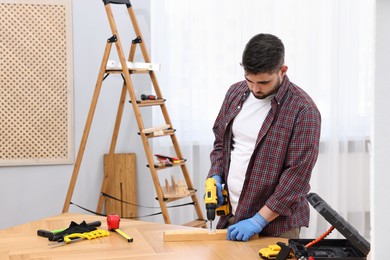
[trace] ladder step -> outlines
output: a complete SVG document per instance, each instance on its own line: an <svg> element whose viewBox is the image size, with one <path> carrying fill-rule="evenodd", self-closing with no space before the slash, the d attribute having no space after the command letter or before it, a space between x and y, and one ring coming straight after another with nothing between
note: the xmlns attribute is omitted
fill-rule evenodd
<svg viewBox="0 0 390 260"><path fill-rule="evenodd" d="M156 135L159 134L163 134L163 131L166 130L171 129L170 126L171 125L166 124L161 126L156 127L146 128L141 131L141 132L145 134L149 134L152 133Z"/></svg>
<svg viewBox="0 0 390 260"><path fill-rule="evenodd" d="M198 220L194 220L190 222L189 222L181 225L184 226L193 227L202 228L206 228L206 225L207 221L202 219L196 219Z"/></svg>
<svg viewBox="0 0 390 260"><path fill-rule="evenodd" d="M164 105L166 100L164 99L159 99L155 100L149 100L137 101L138 106L140 107L155 106L160 105Z"/></svg>
<svg viewBox="0 0 390 260"><path fill-rule="evenodd" d="M127 61L126 64L127 64L127 68L132 70L145 69L149 71L153 71L152 70L156 71L160 70L160 64L141 62L133 62ZM120 62L117 62L113 60L109 60L107 63L106 69L117 69L122 70L122 67Z"/></svg>
<svg viewBox="0 0 390 260"><path fill-rule="evenodd" d="M130 1L128 0L103 0L104 4L111 4L109 3L116 4L123 4L130 5Z"/></svg>
<svg viewBox="0 0 390 260"><path fill-rule="evenodd" d="M179 197L164 198L164 202L166 203L170 203L175 201L189 197L197 195L196 194L196 190L189 190L188 189L189 193L188 195L177 196ZM157 196L156 199L158 200Z"/></svg>
<svg viewBox="0 0 390 260"><path fill-rule="evenodd" d="M128 69L131 75L132 74L149 74L150 72L150 70L143 68L130 68ZM123 73L122 69L116 68L107 68L105 71L106 73L111 74L121 74Z"/></svg>
<svg viewBox="0 0 390 260"><path fill-rule="evenodd" d="M191 196L193 196L196 192L196 190L188 190L188 189L184 191L187 193L182 192L177 194L173 193L169 194L170 193L164 194L164 198L167 199L180 199L185 198Z"/></svg>

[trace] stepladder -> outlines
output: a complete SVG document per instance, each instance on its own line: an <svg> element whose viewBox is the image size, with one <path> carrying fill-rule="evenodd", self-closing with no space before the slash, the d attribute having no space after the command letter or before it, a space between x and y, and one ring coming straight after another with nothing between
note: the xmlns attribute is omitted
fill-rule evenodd
<svg viewBox="0 0 390 260"><path fill-rule="evenodd" d="M205 220L197 196L196 190L193 185L185 157L182 153L176 134L176 130L171 121L166 104L167 100L164 97L160 88L155 71L159 70L159 64L152 63L132 5L129 0L102 0L110 26L111 34L107 39L88 115L80 144L63 208L63 212L68 212L74 190L79 173L89 134L91 130L97 104L100 97L103 82L109 75L118 74L122 77L123 81L110 147L107 157L114 156L124 109L128 98L131 105L139 132L135 133L140 136L147 162L147 166L151 176L154 188L163 219L166 224L173 224L168 210L171 204L180 200L190 200L196 214L195 219L183 224L188 226L199 227L205 227ZM128 55L126 57L114 16L112 5L126 7L135 36L132 40ZM140 74L148 75L152 88L151 95L137 96L133 78ZM146 126L141 111L145 107L153 107L158 110L164 124L156 126ZM156 138L166 138L171 144L173 154L155 154L151 141ZM104 196L107 192L107 187L110 180L110 175L104 172L99 199L96 211L101 214L103 213ZM178 179L171 177L170 183L162 177L164 170L176 167L180 173ZM111 60L111 51L115 45L118 62ZM136 52L140 50L143 61L134 61ZM142 193L146 191L141 189L136 192ZM107 160L112 163L115 160Z"/></svg>

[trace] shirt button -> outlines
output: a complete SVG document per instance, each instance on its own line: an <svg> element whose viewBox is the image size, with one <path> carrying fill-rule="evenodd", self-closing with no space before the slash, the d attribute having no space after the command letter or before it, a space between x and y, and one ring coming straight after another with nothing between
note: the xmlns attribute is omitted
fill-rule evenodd
<svg viewBox="0 0 390 260"><path fill-rule="evenodd" d="M239 109L242 107L240 106L236 107Z"/></svg>

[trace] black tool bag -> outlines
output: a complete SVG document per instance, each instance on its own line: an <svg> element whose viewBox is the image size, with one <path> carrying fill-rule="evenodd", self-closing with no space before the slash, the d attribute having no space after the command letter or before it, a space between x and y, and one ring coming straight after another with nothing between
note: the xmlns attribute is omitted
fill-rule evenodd
<svg viewBox="0 0 390 260"><path fill-rule="evenodd" d="M308 248L304 247L310 242L314 240L310 239L289 239L288 246L291 250L297 259L309 259L322 260L326 259L339 260L365 260L370 250L370 243L360 235L357 230L353 227L334 210L318 195L315 193L309 193L307 199L312 206L337 230L347 239L323 239Z"/></svg>

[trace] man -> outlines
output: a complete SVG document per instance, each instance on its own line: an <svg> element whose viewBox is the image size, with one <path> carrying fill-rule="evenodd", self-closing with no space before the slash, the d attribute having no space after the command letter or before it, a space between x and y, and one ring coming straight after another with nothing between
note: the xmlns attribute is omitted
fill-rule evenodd
<svg viewBox="0 0 390 260"><path fill-rule="evenodd" d="M227 239L232 240L246 241L255 234L266 236L277 236L298 239L300 228L309 224L309 207L305 197L310 189L309 183L312 170L318 157L321 125L321 116L315 104L308 94L290 81L286 74L288 69L284 62L284 45L276 36L268 34L258 34L247 43L242 58L245 80L232 85L228 90L213 128L215 139L213 150L210 155L211 167L208 176L216 179L218 190L218 204L222 203L221 185L224 184L229 193L231 214L220 218L216 228L228 228Z"/></svg>

